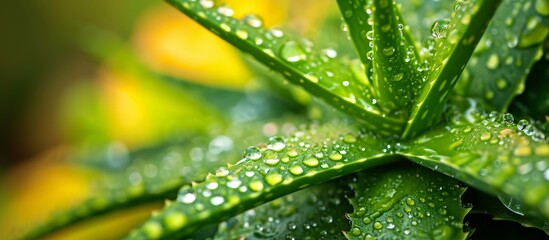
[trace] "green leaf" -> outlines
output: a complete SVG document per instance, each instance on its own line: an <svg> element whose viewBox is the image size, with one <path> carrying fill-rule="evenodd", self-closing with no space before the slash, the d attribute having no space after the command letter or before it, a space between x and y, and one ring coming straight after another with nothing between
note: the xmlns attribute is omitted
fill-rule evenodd
<svg viewBox="0 0 549 240"><path fill-rule="evenodd" d="M387 162L386 155L384 148L388 145L381 142L375 137L368 134L360 133L354 126L343 123L336 123L319 126L314 124L307 128L299 128L291 135L284 139L276 136L270 138L268 143L250 147L246 151L244 158L235 165L218 169L214 175L209 175L204 182L195 184L191 187L184 187L180 190L177 201L170 204L162 211L150 219L142 226L131 234L130 238L136 239L147 238L160 238L184 236L206 225L219 222L246 210L307 187L357 171L367 167Z"/></svg>
<svg viewBox="0 0 549 240"><path fill-rule="evenodd" d="M235 146L244 146L264 138L263 132L254 131L266 125L276 129L282 128L276 122L292 119L287 117L283 120L272 119L267 124L260 122L255 122L243 124L236 124L227 129L216 130L212 127L212 134L208 136L186 136L187 140L170 142L153 147L135 150L128 153L121 144L113 144L104 151L92 155L86 150L85 154L109 163L118 162L127 162L116 171L106 171L104 180L100 181L94 195L77 206L57 213L48 221L36 227L28 234L28 238L35 238L90 218L142 204L176 198L179 189L184 185L189 185L194 181L203 181L206 175L219 167L227 164L229 160L239 159L242 150ZM90 161L97 165L98 160L86 160L74 162L86 165Z"/></svg>
<svg viewBox="0 0 549 240"><path fill-rule="evenodd" d="M349 178L342 178L331 182L310 187L278 199L255 208L221 223L218 233L214 239L254 239L258 238L267 239L346 239L342 232L350 230L350 222L344 215L353 210L346 197L353 193L348 184Z"/></svg>
<svg viewBox="0 0 549 240"><path fill-rule="evenodd" d="M372 85L374 95L379 100L378 104L382 107L385 112L397 117L405 117L411 101L415 93L414 89L420 88L419 84L420 75L418 71L418 53L408 27L404 22L399 9L392 1L371 1L363 0L356 2L341 0L338 3L343 16L348 26L349 32L359 56L366 68L366 79L373 79L373 85L366 81L368 85Z"/></svg>
<svg viewBox="0 0 549 240"><path fill-rule="evenodd" d="M488 114L481 114L474 105L463 114L454 116L447 126L437 128L414 140L404 144L399 153L424 166L429 167L454 177L476 188L500 198L503 203L511 210L519 214L549 217L549 144L545 138L544 134L524 120L514 123L513 115L507 114L501 115L495 112Z"/></svg>
<svg viewBox="0 0 549 240"><path fill-rule="evenodd" d="M363 121L365 127L387 135L397 134L401 132L404 124L402 120L382 116L376 105L372 103L373 96L366 87L362 84L361 79L356 79L349 69L350 63L334 58L338 53L332 50L316 51L310 41L297 39L290 37L279 29L264 29L260 19L250 14L240 21L222 13L230 12L224 10L228 6L214 7L213 1L167 0L174 6L214 33L241 50L250 54L259 61L282 74L290 81L301 86L310 93L324 100L333 106L354 116Z"/></svg>
<svg viewBox="0 0 549 240"><path fill-rule="evenodd" d="M400 11L396 4L391 0L373 0L373 3L369 7L373 20L373 82L377 95L376 97L380 98L379 104L392 114L407 117L410 105L420 85L421 76L419 72L418 55L417 50L414 45L415 41L412 38L408 27L401 16Z"/></svg>
<svg viewBox="0 0 549 240"><path fill-rule="evenodd" d="M409 120L403 134L404 139L414 136L432 126L439 120L449 93L453 88L480 38L493 15L500 1L494 0L473 0L469 1L460 1L460 4L455 9L449 22L441 21L434 34L440 38L436 50L435 54L429 67L429 73L420 94L416 98Z"/></svg>
<svg viewBox="0 0 549 240"><path fill-rule="evenodd" d="M448 1L432 0L399 0L398 3L402 4L402 12L406 13L403 16L409 26L413 27L412 35L416 39L418 44L422 44L422 47L429 49L433 39L432 36L431 27L436 20L445 19L449 18L450 15L454 6L448 3ZM460 4L460 1L454 1L454 5Z"/></svg>
<svg viewBox="0 0 549 240"><path fill-rule="evenodd" d="M349 239L464 239L466 235L462 230L463 220L469 210L462 207L460 198L465 189L456 181L446 176L425 168L406 164L396 166L388 166L364 171L359 173L358 181L352 184L356 192L355 198L350 200L355 210L350 216L353 224L351 230L347 235Z"/></svg>
<svg viewBox="0 0 549 240"><path fill-rule="evenodd" d="M456 88L460 96L473 97L486 101L498 111L505 111L512 99L523 91L526 78L533 64L541 58L543 41L549 33L549 26L542 25L540 16L536 16L536 2L543 2L534 0L505 0L498 9L485 34L482 38Z"/></svg>

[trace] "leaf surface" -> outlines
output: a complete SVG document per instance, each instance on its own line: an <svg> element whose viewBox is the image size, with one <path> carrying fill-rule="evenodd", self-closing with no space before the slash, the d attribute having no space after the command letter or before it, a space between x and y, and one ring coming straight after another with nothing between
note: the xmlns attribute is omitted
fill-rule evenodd
<svg viewBox="0 0 549 240"><path fill-rule="evenodd" d="M456 178L474 187L497 197L511 210L518 214L549 217L549 145L543 133L525 120L521 120L515 123L512 115L508 114L501 115L495 112L488 114L482 114L474 106L463 114L454 116L447 126L437 128L416 139L405 144L403 149L398 151L403 155L420 164L434 169Z"/></svg>
<svg viewBox="0 0 549 240"><path fill-rule="evenodd" d="M314 124L306 128L299 129L286 138L276 137L270 138L268 143L250 147L246 151L244 158L234 165L218 169L214 175L209 175L204 182L195 184L191 187L184 187L180 190L177 201L172 203L159 213L155 215L129 236L134 239L149 238L160 238L184 236L206 225L219 222L254 207L304 188L360 170L364 168L386 162L386 146L375 137L362 133L352 125L342 123L319 125Z"/></svg>
<svg viewBox="0 0 549 240"><path fill-rule="evenodd" d="M435 52L429 67L429 73L421 91L416 99L411 111L411 115L403 134L403 138L408 138L416 135L433 125L439 120L448 97L448 93L452 90L486 28L494 13L500 1L488 0L473 0L471 1L460 1L461 4L453 11L451 19L447 22L444 20L438 22L434 33L439 39Z"/></svg>
<svg viewBox="0 0 549 240"><path fill-rule="evenodd" d="M542 57L542 48L544 40L549 35L549 26L542 23L542 17L536 14L536 2L542 1L530 0L523 0L517 1L505 0L498 9L484 36L481 40L456 87L456 91L460 96L473 97L486 101L498 111L505 111L513 98L523 92L526 78L533 64Z"/></svg>
<svg viewBox="0 0 549 240"><path fill-rule="evenodd" d="M311 42L307 40L293 38L279 29L273 28L268 30L263 28L261 20L257 16L249 15L240 20L232 18L226 5L215 7L212 1L168 0L168 2L214 33L243 51L252 55L258 60L272 69L283 74L290 82L302 86L305 90L322 99L333 106L362 120L366 128L388 135L401 133L403 126L403 120L389 117L383 117L377 106L372 101L372 93L361 83L362 79L355 77L350 70L350 63L336 58L337 52L330 50L320 51L316 50Z"/></svg>
<svg viewBox="0 0 549 240"><path fill-rule="evenodd" d="M247 211L220 224L220 227L215 239L238 239L242 238L249 239L263 238L274 239L346 239L342 232L350 230L350 222L344 215L353 210L346 197L353 193L348 184L349 178L342 178L323 184L313 186L278 199Z"/></svg>
<svg viewBox="0 0 549 240"><path fill-rule="evenodd" d="M386 166L376 169L367 170L359 173L358 180L352 184L356 192L355 198L350 200L355 210L350 216L353 224L351 231L347 233L348 239L464 239L466 235L462 230L463 220L469 210L462 207L461 196L465 189L455 180L434 171L416 165L402 164L398 166Z"/></svg>

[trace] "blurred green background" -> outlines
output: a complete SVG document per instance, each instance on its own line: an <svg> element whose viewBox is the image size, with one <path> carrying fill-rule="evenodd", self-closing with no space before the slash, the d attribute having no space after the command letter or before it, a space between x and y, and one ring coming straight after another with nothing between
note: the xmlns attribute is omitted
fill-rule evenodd
<svg viewBox="0 0 549 240"><path fill-rule="evenodd" d="M115 33L122 38L127 39L131 36L137 18L148 8L163 3L142 0L126 1L78 1L58 0L38 1L6 1L0 11L0 24L3 32L0 42L1 55L0 60L0 130L1 134L0 151L0 163L5 166L16 163L58 144L65 142L66 138L61 120L60 108L63 98L73 86L87 82L93 82L99 61L83 51L80 46L84 32L88 29L101 29Z"/></svg>
<svg viewBox="0 0 549 240"><path fill-rule="evenodd" d="M249 60L244 60L242 54L162 1L133 0L107 1L32 0L4 2L0 10L0 129L0 238L13 238L34 224L51 216L52 212L75 204L93 194L92 187L99 178L97 169L76 165L73 157L98 153L118 154L197 134L206 134L212 130L231 123L235 118L230 115L228 98L260 88L249 66ZM301 35L313 36L318 28L312 27L323 21L328 10L336 14L335 1L298 0L228 0L237 18L252 13L262 16L266 27L286 25L293 31ZM121 234L148 216L151 210L161 205L153 204L127 214L113 222L99 220L107 230L87 225L85 232L70 236L54 236L53 239L93 239L93 232L118 230ZM212 85L217 93L204 91L197 97L196 89L206 89ZM188 89L173 81L194 86ZM295 5L308 5L305 9ZM219 97L209 98L208 93Z"/></svg>

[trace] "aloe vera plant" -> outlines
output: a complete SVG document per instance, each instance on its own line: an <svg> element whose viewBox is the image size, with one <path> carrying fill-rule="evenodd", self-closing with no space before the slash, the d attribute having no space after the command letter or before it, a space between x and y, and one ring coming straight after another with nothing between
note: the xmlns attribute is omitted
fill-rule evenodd
<svg viewBox="0 0 549 240"><path fill-rule="evenodd" d="M259 16L248 15L241 19L234 18L229 6L208 0L166 0L172 5L212 32L276 72L320 101L311 102L309 108L323 109L325 117L319 120L302 116L293 120L277 119L284 130L275 135L262 133L260 119L255 130L248 124L234 124L211 141L217 141L212 155L212 143L196 141L177 147L176 156L184 156L200 145L209 152L197 161L189 161L182 157L165 158L161 153L146 158L134 153L127 169L139 169L145 164L154 164L164 178L146 179L138 185L123 182L118 189L105 189L103 194L74 209L60 213L59 217L36 228L27 237L34 238L91 216L159 199L168 199L166 206L127 235L129 239L187 238L202 239L463 239L475 234L475 226L469 226L466 219L485 214L549 232L549 143L546 137L549 128L546 120L524 117L528 114L547 117L549 110L540 106L529 112L528 105L543 106L548 94L524 82L549 82L548 68L549 0L457 0L453 2L401 0L337 0L348 40L331 44L353 44L355 52L345 56L334 49L319 49L312 42L276 28L265 29ZM522 106L523 111L507 112L510 106ZM514 100L523 91L531 97ZM128 170L115 177L123 179L132 171ZM464 193L473 196L461 199Z"/></svg>

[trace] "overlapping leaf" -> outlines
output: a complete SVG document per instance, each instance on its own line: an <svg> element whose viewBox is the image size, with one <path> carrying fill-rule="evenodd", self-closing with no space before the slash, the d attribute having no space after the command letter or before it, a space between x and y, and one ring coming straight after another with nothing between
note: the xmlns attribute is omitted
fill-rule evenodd
<svg viewBox="0 0 549 240"><path fill-rule="evenodd" d="M401 117L406 117L414 95L420 87L420 76L418 68L418 53L408 27L404 22L398 6L392 1L369 1L365 0L357 1L340 0L338 3L343 16L346 22L352 39L360 59L366 67L367 84L372 83L372 91L377 99L380 106L387 113Z"/></svg>
<svg viewBox="0 0 549 240"><path fill-rule="evenodd" d="M461 115L455 116L447 127L440 127L406 144L400 153L418 163L454 177L478 189L499 197L508 208L520 214L549 217L549 144L541 132L524 120L515 123L512 115L508 114L500 115L495 112L488 114L482 114L473 107Z"/></svg>
<svg viewBox="0 0 549 240"><path fill-rule="evenodd" d="M455 90L462 96L473 97L485 100L498 111L505 111L513 98L524 90L524 83L533 64L542 57L542 47L544 40L549 35L549 26L542 23L542 18L549 18L537 14L537 5L544 1L528 0L515 1L511 0L505 0L497 11L485 34L467 66Z"/></svg>
<svg viewBox="0 0 549 240"><path fill-rule="evenodd" d="M241 20L231 18L232 12L226 5L214 7L214 1L170 0L168 2L228 42L234 45L243 51L249 53L261 62L284 75L289 81L302 86L305 90L322 99L341 110L350 113L363 121L366 128L388 135L401 133L403 121L393 118L382 116L377 107L372 101L372 93L361 83L361 79L356 79L349 69L349 64L335 58L338 53L332 50L316 51L310 41L292 38L278 29L263 29L261 20L257 17L250 14Z"/></svg>
<svg viewBox="0 0 549 240"><path fill-rule="evenodd" d="M386 166L359 172L358 181L352 184L356 192L355 198L350 200L355 210L350 216L353 224L351 230L347 235L349 239L462 239L466 236L462 229L464 217L469 210L462 207L460 198L465 189L456 181L448 177L425 168L403 164L399 166Z"/></svg>
<svg viewBox="0 0 549 240"><path fill-rule="evenodd" d="M33 230L27 237L32 238L40 236L74 223L117 210L123 209L145 203L176 198L179 188L184 185L189 185L194 181L202 181L208 173L213 171L219 167L225 165L231 160L236 160L240 158L242 149L236 146L245 146L253 142L257 142L264 137L263 132L254 130L265 126L276 132L287 131L279 128L292 128L288 126L278 126L274 120L265 124L258 122L236 125L224 130L213 131L212 136L186 136L189 140L180 142L168 143L147 149L140 149L128 153L122 150L116 150L117 143L107 149L105 153L98 154L108 162L126 159L127 165L122 167L118 172L105 172L105 180L99 183L94 195L76 207L57 213L47 222ZM288 116L285 120L291 119Z"/></svg>
<svg viewBox="0 0 549 240"><path fill-rule="evenodd" d="M140 228L132 233L130 237L136 239L174 237L186 235L208 224L219 222L253 207L294 192L300 189L351 173L386 161L385 157L388 151L384 149L387 145L380 142L376 137L362 133L351 125L343 123L337 123L321 126L315 125L296 131L286 138L272 137L266 145L260 145L251 147L246 150L245 157L235 165L218 169L214 175L209 175L204 182L188 187L183 187L180 191L176 202L169 205L161 212L150 219Z"/></svg>
<svg viewBox="0 0 549 240"><path fill-rule="evenodd" d="M444 21L439 22L434 34L439 38L435 54L429 65L429 73L424 84L423 88L417 97L413 107L411 111L411 115L403 134L404 138L415 136L435 124L439 120L449 93L452 90L475 48L489 22L498 6L499 1L489 0L474 0L470 1L461 1L452 14L451 18L448 22Z"/></svg>
<svg viewBox="0 0 549 240"><path fill-rule="evenodd" d="M347 197L353 194L348 185L349 178L342 178L331 182L311 187L275 200L271 202L247 211L244 213L226 221L221 224L215 239L253 239L257 238L268 239L346 239L342 232L349 230L351 225L345 214L352 211L352 207L348 202Z"/></svg>

